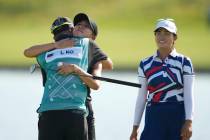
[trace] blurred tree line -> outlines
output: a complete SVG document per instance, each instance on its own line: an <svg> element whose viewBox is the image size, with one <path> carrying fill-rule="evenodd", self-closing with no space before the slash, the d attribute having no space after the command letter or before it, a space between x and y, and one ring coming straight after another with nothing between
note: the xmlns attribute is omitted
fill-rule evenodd
<svg viewBox="0 0 210 140"><path fill-rule="evenodd" d="M0 0L0 16L4 16L5 18L8 16L19 17L29 15L38 16L40 17L54 15L70 15L78 11L87 11L96 17L101 19L100 15L105 17L110 16L114 18L121 18L125 17L129 19L135 18L137 14L146 16L144 18L152 18L156 16L161 14L166 13L170 15L180 16L185 15L197 17L204 17L208 10L208 6L210 6L209 0L134 0L130 1L126 0L108 0L104 1L98 0L91 0L87 1L83 0ZM12 17L7 17L10 18Z"/></svg>

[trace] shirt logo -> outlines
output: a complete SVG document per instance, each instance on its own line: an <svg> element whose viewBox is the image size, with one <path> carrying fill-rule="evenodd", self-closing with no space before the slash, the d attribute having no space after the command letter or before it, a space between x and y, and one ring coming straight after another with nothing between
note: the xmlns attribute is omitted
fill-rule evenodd
<svg viewBox="0 0 210 140"><path fill-rule="evenodd" d="M54 55L52 54L48 54L47 57L48 58L52 57Z"/></svg>

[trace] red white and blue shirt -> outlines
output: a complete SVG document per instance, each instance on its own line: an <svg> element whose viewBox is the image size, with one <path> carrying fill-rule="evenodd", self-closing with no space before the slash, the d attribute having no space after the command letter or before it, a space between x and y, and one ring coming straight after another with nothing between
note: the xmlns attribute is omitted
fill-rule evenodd
<svg viewBox="0 0 210 140"><path fill-rule="evenodd" d="M146 78L147 84L148 95L147 98L147 102L179 102L184 101L183 94L183 75L193 75L194 73L192 63L190 59L190 58L176 52L175 48L164 61L160 59L158 51L152 56L146 58L141 61L138 70L138 76L144 78Z"/></svg>
<svg viewBox="0 0 210 140"><path fill-rule="evenodd" d="M194 80L194 73L192 63L190 58L176 52L175 48L164 61L160 59L158 51L152 56L149 57L142 60L138 68L138 73L139 83L143 86L139 89L135 107L134 121L133 126L139 126L145 108L146 102L150 107L151 103L173 102L177 103L184 102L185 114L185 120L193 120L194 112L194 98L193 94Z"/></svg>

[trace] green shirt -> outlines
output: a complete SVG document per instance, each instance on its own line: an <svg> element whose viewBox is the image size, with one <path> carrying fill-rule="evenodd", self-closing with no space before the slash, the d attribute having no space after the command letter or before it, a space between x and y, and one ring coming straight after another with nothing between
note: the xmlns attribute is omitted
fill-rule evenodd
<svg viewBox="0 0 210 140"><path fill-rule="evenodd" d="M74 47L72 47L61 49L57 49L47 52L40 54L37 58L37 60L41 67L46 73L47 78L46 80L43 97L42 100L40 107L38 110L39 113L42 112L50 110L58 110L73 109L77 109L81 110L85 112L86 111L85 102L87 95L87 87L77 75L70 74L68 75L62 75L58 73L58 64L59 62L75 64L82 68L83 70L87 71L88 67L88 55L89 39L85 38L76 38L75 36L76 43Z"/></svg>

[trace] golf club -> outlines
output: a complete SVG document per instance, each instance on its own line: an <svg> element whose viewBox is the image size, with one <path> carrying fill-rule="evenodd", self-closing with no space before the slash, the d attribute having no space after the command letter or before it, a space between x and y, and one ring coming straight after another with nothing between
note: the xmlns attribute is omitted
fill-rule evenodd
<svg viewBox="0 0 210 140"><path fill-rule="evenodd" d="M88 75L78 75L80 76L89 77L97 80L109 82L123 85L134 87L141 88L141 84L131 82L120 80L110 78L102 77L91 75L92 76ZM35 68L39 68L41 67L37 64L33 64L30 68L30 73L32 73L37 69ZM58 66L61 66L62 64L62 62L60 62L59 61ZM79 74L71 73L77 75Z"/></svg>

